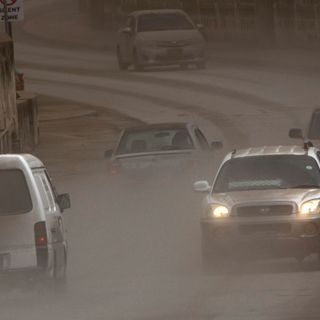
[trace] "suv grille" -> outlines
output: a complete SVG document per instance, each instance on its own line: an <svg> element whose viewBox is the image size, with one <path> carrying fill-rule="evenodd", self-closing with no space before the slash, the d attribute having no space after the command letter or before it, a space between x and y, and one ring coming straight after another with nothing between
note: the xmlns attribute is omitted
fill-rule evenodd
<svg viewBox="0 0 320 320"><path fill-rule="evenodd" d="M284 204L286 205L265 205L251 206L247 206L237 207L235 212L238 217L251 217L272 216L282 216L291 215L293 212L293 206L288 204Z"/></svg>

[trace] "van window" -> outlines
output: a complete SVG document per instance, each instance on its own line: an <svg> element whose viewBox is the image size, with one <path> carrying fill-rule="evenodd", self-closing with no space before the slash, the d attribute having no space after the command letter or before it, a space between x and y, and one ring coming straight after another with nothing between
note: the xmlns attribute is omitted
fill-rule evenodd
<svg viewBox="0 0 320 320"><path fill-rule="evenodd" d="M37 185L38 189L39 190L43 205L45 210L48 211L49 209L49 200L46 194L41 178L39 174L34 174L35 181Z"/></svg>
<svg viewBox="0 0 320 320"><path fill-rule="evenodd" d="M49 182L47 178L46 174L43 170L39 171L38 170L34 172L34 174L35 180L42 198L44 207L46 211L52 212L56 211L56 209L55 198Z"/></svg>
<svg viewBox="0 0 320 320"><path fill-rule="evenodd" d="M32 210L32 202L30 194L26 180L24 175L22 171L18 169L14 169L10 170L0 170L0 216L21 214L29 212Z"/></svg>

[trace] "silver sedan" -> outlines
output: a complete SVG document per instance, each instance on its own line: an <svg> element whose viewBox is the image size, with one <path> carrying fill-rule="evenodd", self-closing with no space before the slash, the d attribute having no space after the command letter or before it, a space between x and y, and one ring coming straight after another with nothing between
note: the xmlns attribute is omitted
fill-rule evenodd
<svg viewBox="0 0 320 320"><path fill-rule="evenodd" d="M157 177L157 182L160 177L189 176L205 177L210 171L214 154L211 150L216 150L222 148L222 143L217 141L213 142L209 145L206 138L200 129L196 125L189 123L160 123L158 124L145 124L124 130L115 149L106 151L105 156L110 159L110 171L112 175L121 177L140 178Z"/></svg>
<svg viewBox="0 0 320 320"><path fill-rule="evenodd" d="M140 71L145 67L151 66L172 65L177 64L185 68L188 64L194 64L200 69L205 68L205 42L201 31L202 25L195 25L187 14L181 10L145 10L143 11L136 11L129 15L125 24L118 32L117 49L117 56L120 70L126 70L130 65L134 65L135 69Z"/></svg>

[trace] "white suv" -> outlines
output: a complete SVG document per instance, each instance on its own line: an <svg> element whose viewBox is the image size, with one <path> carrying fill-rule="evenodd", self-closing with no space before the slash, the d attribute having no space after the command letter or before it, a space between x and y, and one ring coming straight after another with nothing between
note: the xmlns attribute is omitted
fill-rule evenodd
<svg viewBox="0 0 320 320"><path fill-rule="evenodd" d="M207 193L204 202L204 207L201 218L202 244L202 254L204 263L208 265L222 257L230 257L267 256L294 257L301 261L307 256L314 253L320 254L320 150L307 145L303 147L295 146L277 146L253 148L233 151L226 156L211 187L207 181L198 181L194 186L195 191L201 191Z"/></svg>
<svg viewBox="0 0 320 320"><path fill-rule="evenodd" d="M44 274L53 279L65 279L67 256L67 246L66 233L62 211L70 207L70 199L68 194L57 195L45 166L39 159L31 155L0 155L0 272L5 273L13 271L34 271L38 274Z"/></svg>

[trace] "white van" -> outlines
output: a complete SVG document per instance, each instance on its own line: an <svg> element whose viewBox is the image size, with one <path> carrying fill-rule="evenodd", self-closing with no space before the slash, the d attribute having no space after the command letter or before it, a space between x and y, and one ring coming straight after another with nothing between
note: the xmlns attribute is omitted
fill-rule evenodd
<svg viewBox="0 0 320 320"><path fill-rule="evenodd" d="M4 273L14 271L35 271L40 274L44 274L53 279L65 279L67 256L67 244L62 213L64 209L70 208L70 199L68 194L57 195L44 164L37 158L31 155L0 155L0 272Z"/></svg>

